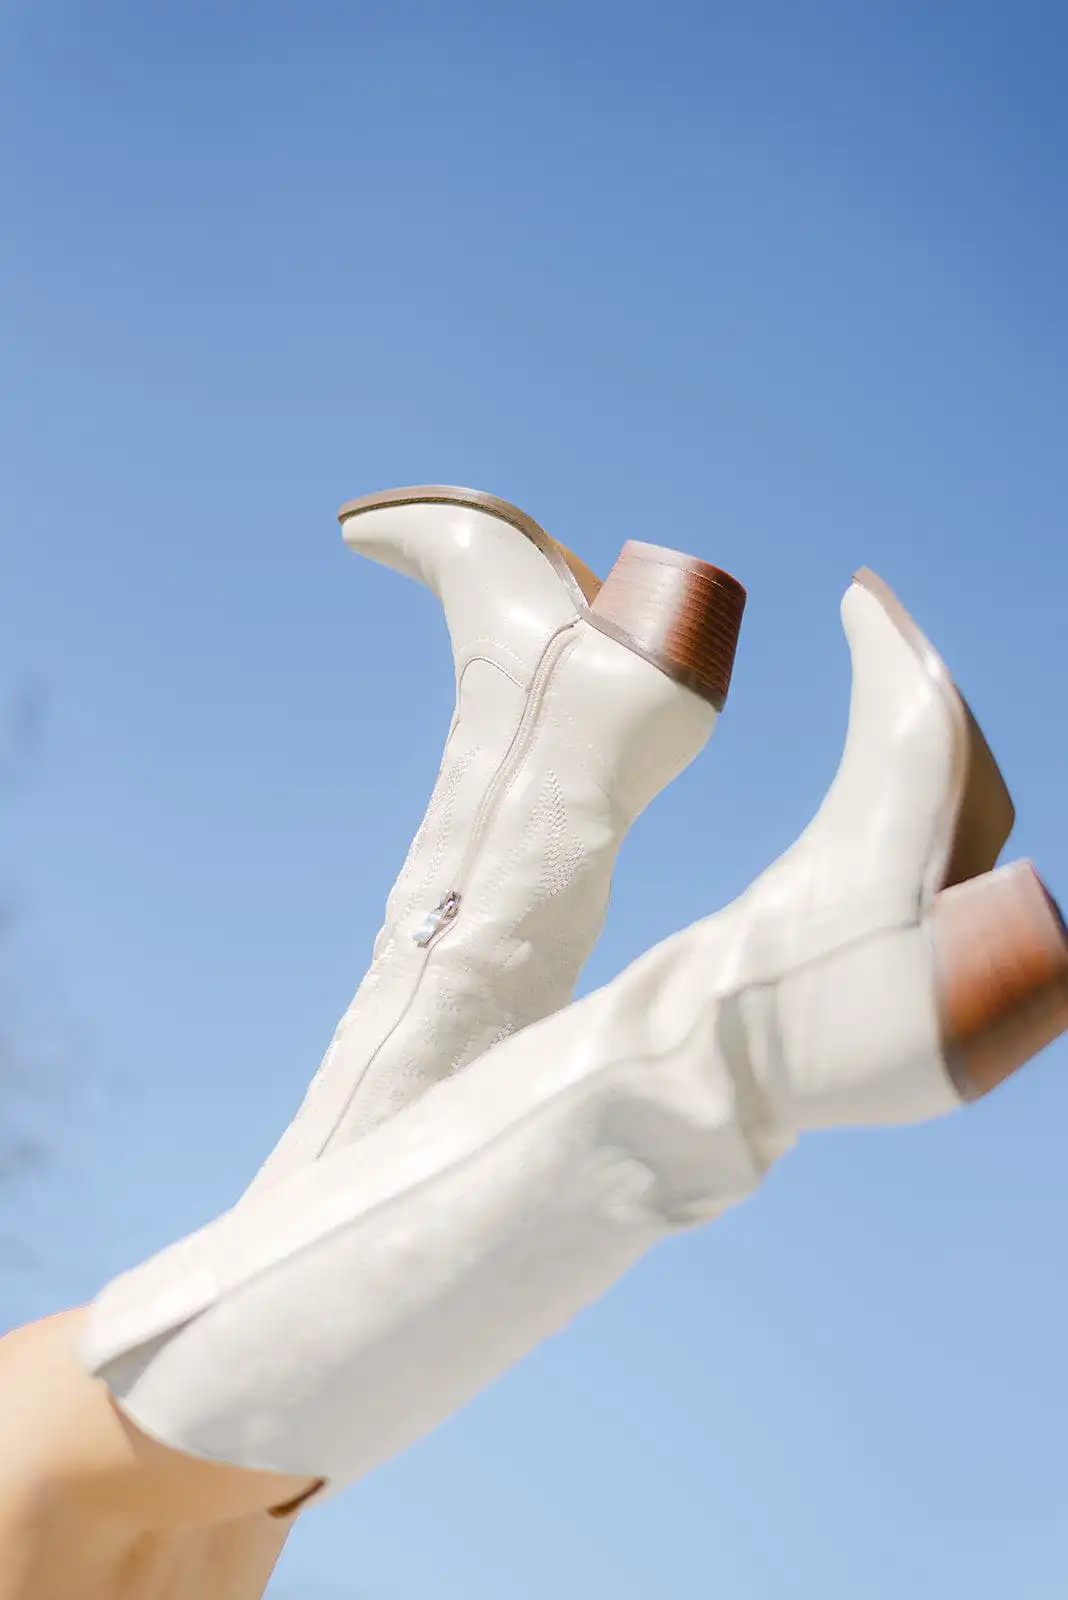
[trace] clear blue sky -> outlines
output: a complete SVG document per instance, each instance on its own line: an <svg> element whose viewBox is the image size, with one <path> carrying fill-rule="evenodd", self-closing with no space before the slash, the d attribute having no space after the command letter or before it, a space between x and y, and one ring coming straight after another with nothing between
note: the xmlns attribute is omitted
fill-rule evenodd
<svg viewBox="0 0 1068 1600"><path fill-rule="evenodd" d="M731 569L751 590L732 703L709 752L642 821L623 854L608 930L582 983L600 982L654 940L728 899L797 834L824 790L840 749L849 682L836 608L853 566L866 561L890 579L944 651L1003 760L1021 815L1013 845L1068 893L1065 715L1068 16L1058 3L677 3L418 3L9 0L0 22L5 358L0 675L40 681L49 703L44 750L5 820L1 874L27 907L19 952L27 1043L49 1031L57 1164L1 1202L0 1316L10 1322L90 1294L105 1276L205 1219L235 1196L288 1118L356 982L438 761L452 692L445 634L430 597L346 553L332 515L345 497L414 480L468 483L516 500L603 571L628 535L678 545ZM1064 1518L1068 1051L1063 1046L975 1112L917 1132L812 1139L744 1210L650 1258L601 1305L424 1445L305 1522L279 1573L276 1593L389 1600L857 1600L1061 1600L1068 1590Z"/></svg>

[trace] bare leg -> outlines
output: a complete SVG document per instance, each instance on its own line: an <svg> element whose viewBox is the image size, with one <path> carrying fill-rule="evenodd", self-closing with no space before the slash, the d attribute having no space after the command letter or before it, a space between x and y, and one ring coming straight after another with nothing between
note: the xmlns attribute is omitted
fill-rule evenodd
<svg viewBox="0 0 1068 1600"><path fill-rule="evenodd" d="M139 1600L259 1600L296 1513L281 1518L266 1513L306 1494L314 1482L215 1465L177 1453L148 1438L115 1407L104 1384L87 1376L74 1351L83 1313L70 1310L0 1338L0 1548L5 1553L0 1578L0 1600Z"/></svg>

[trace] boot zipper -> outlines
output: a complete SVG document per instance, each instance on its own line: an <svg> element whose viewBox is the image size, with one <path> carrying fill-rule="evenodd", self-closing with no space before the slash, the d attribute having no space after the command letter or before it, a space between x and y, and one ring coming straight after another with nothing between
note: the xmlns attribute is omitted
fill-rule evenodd
<svg viewBox="0 0 1068 1600"><path fill-rule="evenodd" d="M550 637L532 679L525 706L512 739L480 803L456 881L464 885L482 840L491 822L498 803L512 781L530 746L547 684L560 661L578 637L578 617ZM331 1144L366 1076L383 1047L403 1023L414 1000L425 972L430 949L457 919L462 901L461 889L453 889L443 896L436 907L427 913L412 936L414 943L427 954L414 977L408 997L400 1014L374 1047L317 1153L320 1157Z"/></svg>
<svg viewBox="0 0 1068 1600"><path fill-rule="evenodd" d="M497 809L529 751L548 683L557 666L577 637L575 620L560 628L548 641L532 680L524 709L511 742L480 803L456 879L457 885L465 885L468 875ZM464 891L458 887L449 891L432 911L428 912L412 937L419 948L429 949L458 916Z"/></svg>
<svg viewBox="0 0 1068 1600"><path fill-rule="evenodd" d="M458 914L461 898L458 892L452 891L446 895L432 911L428 912L412 937L416 945L423 949L428 948L435 936Z"/></svg>

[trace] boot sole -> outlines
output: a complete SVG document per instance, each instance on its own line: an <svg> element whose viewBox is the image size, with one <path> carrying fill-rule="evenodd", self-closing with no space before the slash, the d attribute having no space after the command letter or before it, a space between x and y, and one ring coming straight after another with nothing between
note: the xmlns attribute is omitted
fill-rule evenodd
<svg viewBox="0 0 1068 1600"><path fill-rule="evenodd" d="M941 861L935 863L935 880L928 886L931 891L946 889L992 870L1015 822L1015 810L1009 790L982 731L941 656L888 585L868 568L861 568L853 579L877 600L901 636L920 661L951 715L954 727L954 780Z"/></svg>
<svg viewBox="0 0 1068 1600"><path fill-rule="evenodd" d="M465 507L492 515L520 532L549 560L583 619L722 711L728 695L747 592L736 579L710 564L675 550L628 540L604 583L572 552L515 505L484 492L449 486L427 485L380 492L346 502L337 514L342 525L354 516L391 507L420 504L445 504Z"/></svg>
<svg viewBox="0 0 1068 1600"><path fill-rule="evenodd" d="M1005 781L981 729L942 658L888 585L865 567L853 579L876 599L904 640L915 653L949 710L954 728L954 781L942 849L927 890L933 897L927 920L934 946L943 1060L956 1089L966 1101L980 1098L1018 1070L1068 1029L1068 928L1058 906L1030 861L1020 861L994 869L1015 822L1015 809Z"/></svg>
<svg viewBox="0 0 1068 1600"><path fill-rule="evenodd" d="M482 511L512 526L531 542L549 560L577 605L583 611L594 600L603 581L573 553L550 535L530 516L512 504L491 494L465 488L437 485L423 485L381 492L356 498L345 503L337 513L340 524L360 514L385 508L419 504L449 504Z"/></svg>

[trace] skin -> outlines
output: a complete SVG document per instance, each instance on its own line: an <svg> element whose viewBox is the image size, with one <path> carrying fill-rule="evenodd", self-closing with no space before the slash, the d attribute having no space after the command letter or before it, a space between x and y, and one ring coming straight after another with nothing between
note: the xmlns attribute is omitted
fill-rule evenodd
<svg viewBox="0 0 1068 1600"><path fill-rule="evenodd" d="M0 1551L0 1600L199 1600L259 1600L298 1513L277 1516L269 1513L316 1490L315 1481L227 1467L190 1458L147 1437L116 1407L104 1383L85 1374L75 1351L82 1311L72 1309L0 1337Z"/></svg>

